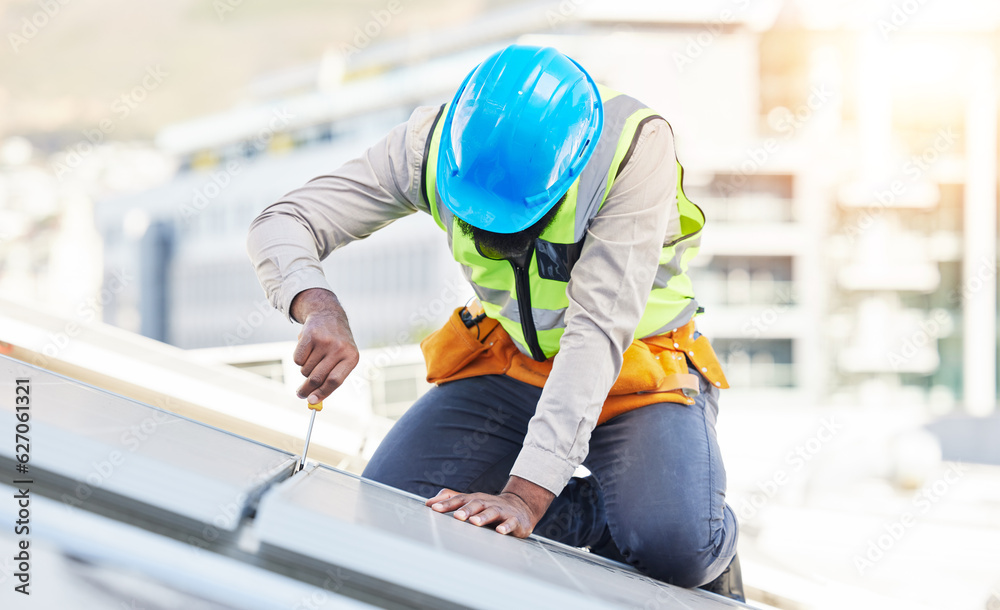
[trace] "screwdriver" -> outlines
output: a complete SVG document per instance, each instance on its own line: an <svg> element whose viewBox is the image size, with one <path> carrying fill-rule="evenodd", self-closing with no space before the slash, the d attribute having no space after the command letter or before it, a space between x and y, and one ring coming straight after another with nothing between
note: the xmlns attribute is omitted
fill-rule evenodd
<svg viewBox="0 0 1000 610"><path fill-rule="evenodd" d="M314 422L315 421L316 413L323 409L323 403L321 401L315 404L308 404L309 409L312 411L308 427L305 444L301 458L297 467L293 474L301 471L304 467Z"/></svg>

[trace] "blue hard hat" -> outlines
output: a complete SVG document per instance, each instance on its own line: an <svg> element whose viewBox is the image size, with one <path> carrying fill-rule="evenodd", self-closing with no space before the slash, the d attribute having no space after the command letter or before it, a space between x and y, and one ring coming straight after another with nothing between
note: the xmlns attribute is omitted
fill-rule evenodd
<svg viewBox="0 0 1000 610"><path fill-rule="evenodd" d="M603 108L596 84L578 63L552 48L512 45L492 55L466 77L449 106L442 131L437 168L437 189L446 206L459 218L476 227L496 233L516 233L534 224L559 201L579 175L594 151L603 126Z"/></svg>

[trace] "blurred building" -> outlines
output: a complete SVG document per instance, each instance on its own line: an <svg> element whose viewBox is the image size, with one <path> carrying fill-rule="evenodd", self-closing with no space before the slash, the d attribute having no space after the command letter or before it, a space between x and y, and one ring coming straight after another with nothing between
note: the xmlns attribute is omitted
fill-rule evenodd
<svg viewBox="0 0 1000 610"><path fill-rule="evenodd" d="M115 142L95 145L83 140L68 148L70 154L48 155L24 137L14 136L0 141L0 298L26 303L85 323L98 318L103 303L110 300L108 293L102 291L101 238L94 225L94 201L112 192L139 191L164 181L175 171L168 157L148 144Z"/></svg>
<svg viewBox="0 0 1000 610"><path fill-rule="evenodd" d="M267 308L242 248L249 220L284 193L359 153L419 105L446 101L465 73L490 52L512 42L555 45L587 67L598 81L633 95L660 111L672 124L689 196L705 210L709 220L693 280L706 313L698 322L726 363L734 394L800 403L909 404L929 415L947 413L963 403L970 414L990 413L997 403L997 33L1000 9L966 3L900 8L890 2L856 3L842 10L809 1L713 2L683 7L636 2L525 3L450 31L340 50L312 64L261 78L255 87L260 103L164 129L158 145L178 158L182 169L170 183L154 191L99 203L96 223L106 242L105 275L127 267L144 278L104 313L104 319L187 348L288 340L295 330ZM415 341L468 295L432 222L409 217L332 256L327 271L351 314L354 331L363 347Z"/></svg>
<svg viewBox="0 0 1000 610"><path fill-rule="evenodd" d="M314 177L332 171L382 137L392 127L405 120L424 94L404 104L392 93L391 82L373 83L367 80L335 92L323 91L276 100L251 111L242 110L164 129L159 143L180 159L181 170L168 184L150 191L103 201L97 209L97 224L105 240L105 275L126 268L142 279L105 311L103 320L185 348L226 347L293 339L296 330L265 298L244 250L249 223L267 206ZM441 244L437 226L408 217L334 255L326 266L327 276L348 308L357 341L363 347L414 342L471 295Z"/></svg>

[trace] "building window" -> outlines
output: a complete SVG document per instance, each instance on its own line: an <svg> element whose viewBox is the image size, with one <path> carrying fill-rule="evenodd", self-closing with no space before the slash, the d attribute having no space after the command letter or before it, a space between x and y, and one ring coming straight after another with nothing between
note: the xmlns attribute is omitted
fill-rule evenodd
<svg viewBox="0 0 1000 610"><path fill-rule="evenodd" d="M685 186L685 192L691 201L697 204L702 208L710 222L738 223L786 223L794 221L794 177L788 174L735 173L717 173L706 184Z"/></svg>
<svg viewBox="0 0 1000 610"><path fill-rule="evenodd" d="M734 306L747 305L758 306L794 304L796 302L792 277L792 257L738 256L715 256L705 268L693 270L692 275L696 285L700 301L713 304Z"/></svg>
<svg viewBox="0 0 1000 610"><path fill-rule="evenodd" d="M731 387L740 389L776 387L792 387L796 385L794 378L792 339L714 339L712 344L721 361L725 373Z"/></svg>

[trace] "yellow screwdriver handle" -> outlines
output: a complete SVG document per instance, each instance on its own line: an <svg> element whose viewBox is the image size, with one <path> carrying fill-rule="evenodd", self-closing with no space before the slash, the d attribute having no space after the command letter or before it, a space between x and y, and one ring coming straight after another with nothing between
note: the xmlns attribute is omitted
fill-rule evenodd
<svg viewBox="0 0 1000 610"><path fill-rule="evenodd" d="M307 402L307 406L311 409L317 411L321 411L323 408L323 402L321 401L315 404L308 404Z"/></svg>

